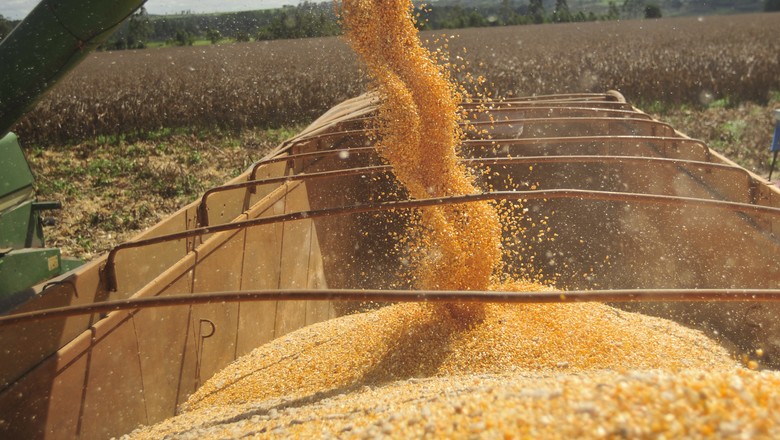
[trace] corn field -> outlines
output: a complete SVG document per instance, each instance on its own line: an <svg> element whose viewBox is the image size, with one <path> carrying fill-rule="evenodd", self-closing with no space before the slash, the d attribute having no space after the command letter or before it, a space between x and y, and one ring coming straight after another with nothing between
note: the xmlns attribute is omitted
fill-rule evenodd
<svg viewBox="0 0 780 440"><path fill-rule="evenodd" d="M714 100L727 99L733 102L749 101L766 102L769 90L780 90L780 39L777 32L780 27L780 13L732 16L715 16L537 26L483 30L465 29L449 48L455 53L466 49L475 74L484 76L494 83L494 94L500 96L513 93L522 95L573 92L603 91L607 89L620 90L630 102L647 104L657 101L669 104L708 104Z"/></svg>
<svg viewBox="0 0 780 440"><path fill-rule="evenodd" d="M349 48L338 37L160 49L93 54L44 97L13 129L27 142L44 146L117 135L139 136L164 129L180 128L239 130L252 127L275 127L308 122L336 103L364 92L369 85ZM716 100L766 102L771 90L780 90L780 13L695 17L665 19L465 29L446 36L450 61L456 65L467 64L469 73L487 78L487 91L496 96L618 90L638 105L656 103L705 106ZM440 32L424 34L422 38L443 40ZM454 75L465 80L463 72Z"/></svg>

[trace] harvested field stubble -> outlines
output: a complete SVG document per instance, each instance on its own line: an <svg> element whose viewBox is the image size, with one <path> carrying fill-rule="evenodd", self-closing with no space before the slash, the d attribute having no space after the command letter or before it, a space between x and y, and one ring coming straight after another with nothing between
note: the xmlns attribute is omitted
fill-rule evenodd
<svg viewBox="0 0 780 440"><path fill-rule="evenodd" d="M349 48L337 38L260 42L222 46L174 48L94 54L59 84L14 128L26 142L46 145L121 133L142 133L166 127L219 127L237 129L249 126L276 126L308 121L342 100L365 92L365 81ZM733 104L746 100L765 102L771 90L780 90L780 41L775 33L780 24L780 13L760 14L528 26L457 30L448 45L453 63L459 64L458 56L470 63L469 71L493 84L488 89L492 96L619 90L632 102L650 103L655 101L706 105L714 99L728 98ZM440 33L423 33L421 38L434 40Z"/></svg>
<svg viewBox="0 0 780 440"><path fill-rule="evenodd" d="M699 112L688 108L675 108L653 116L658 119L667 122L681 132L693 138L706 140L709 147L724 154L742 166L765 177L769 174L770 156L769 152L775 123L771 110L780 107L780 92L774 92L765 106L749 102L726 108L714 106Z"/></svg>
<svg viewBox="0 0 780 440"><path fill-rule="evenodd" d="M132 143L122 142L108 144L94 141L63 148L40 148L28 149L27 158L36 175L36 191L40 199L61 201L63 209L48 212L46 216L56 220L56 225L44 228L48 246L58 246L66 255L88 259L108 250L171 214L193 200L207 188L221 184L245 170L252 162L261 158L282 140L288 138L291 132L286 130L246 130L237 138L221 136L219 132L169 134L163 139L149 139ZM298 131L300 127L291 127L292 132Z"/></svg>

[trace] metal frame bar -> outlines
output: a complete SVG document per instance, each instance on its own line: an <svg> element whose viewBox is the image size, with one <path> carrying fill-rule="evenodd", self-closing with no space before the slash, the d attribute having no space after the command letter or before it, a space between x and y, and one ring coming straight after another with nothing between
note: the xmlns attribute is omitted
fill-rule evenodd
<svg viewBox="0 0 780 440"><path fill-rule="evenodd" d="M249 178L253 180L258 168L263 165L299 159L316 158L332 156L336 156L345 152L350 154L350 157L353 154L372 153L376 152L377 148L372 146L373 147L353 147L329 149L325 150L320 150L302 153L292 154L285 156L281 156L256 162L253 166L252 171Z"/></svg>
<svg viewBox="0 0 780 440"><path fill-rule="evenodd" d="M478 109L480 110L477 114L494 115L518 111L521 112L538 112L542 111L555 112L577 111L581 112L602 113L606 115L600 117L637 119L652 120L651 116L645 113L621 108L610 108L588 107L583 104L580 106L576 105L568 106L526 106L522 107L516 106L505 106L490 108ZM562 115L558 115L555 117L567 117ZM592 116L582 115L580 117L590 117ZM465 121L471 121L467 117Z"/></svg>
<svg viewBox="0 0 780 440"><path fill-rule="evenodd" d="M479 121L475 122L467 120L458 122L461 127L472 127L484 125L494 126L499 125L525 122L530 123L534 123L540 121L546 121L554 124L558 124L564 121L584 121L588 120L597 121L618 121L630 123L633 122L639 124L651 124L666 127L673 131L675 130L668 124L651 118L646 118L647 114L640 112L636 112L637 118L621 117L567 117L545 118L530 118L483 122ZM304 133L299 138L294 138L273 153L275 157L288 151L295 145L315 139L320 139L324 137L330 137L341 134L366 132L367 129L359 130L344 130L337 132L328 132L309 135ZM349 122L365 122L376 118L373 116L368 116L350 120Z"/></svg>
<svg viewBox="0 0 780 440"><path fill-rule="evenodd" d="M659 157L588 155L563 155L559 156L529 156L472 158L460 159L459 162L464 164L493 165L536 164L551 163L614 163L639 162L654 163L669 166L691 166L710 169L718 169L737 172L750 178L750 174L744 169L730 165L707 162ZM240 189L252 188L263 185L296 181L335 178L363 174L374 174L391 171L393 167L387 164L367 167L344 168L307 174L299 174L253 180L215 187L208 190L201 196L201 201L198 207L198 224L202 226L209 226L208 209L208 199L212 194Z"/></svg>
<svg viewBox="0 0 780 440"><path fill-rule="evenodd" d="M346 214L430 207L448 204L471 203L483 201L508 200L571 199L626 202L653 204L667 206L696 206L709 207L747 214L763 214L780 216L780 208L753 205L743 203L672 196L570 189L557 189L553 190L519 191L504 191L434 198L424 199L368 203L353 206L296 212L241 221L213 226L207 226L141 240L122 243L109 251L105 264L101 269L101 277L108 290L117 291L117 282L115 270L115 256L121 250L140 247L165 242L191 238L218 232L238 230L248 227L270 224L281 222Z"/></svg>
<svg viewBox="0 0 780 440"><path fill-rule="evenodd" d="M510 144L519 146L526 145L555 143L560 144L567 144L581 142L593 142L600 141L604 142L657 141L679 144L691 144L700 148L706 157L710 157L709 150L705 143L697 139L667 136L649 136L603 135L597 136L557 137L535 138L524 138L466 139L460 144L460 149L481 148ZM299 159L326 157L346 152L358 154L374 152L381 148L373 147L348 147L346 148L321 150L273 157L268 159L262 159L252 165L252 170L250 174L250 180L255 180L257 171L263 165ZM306 141L312 141L317 138L313 138Z"/></svg>
<svg viewBox="0 0 780 440"><path fill-rule="evenodd" d="M654 141L692 143L702 146L703 148L707 148L705 142L695 139L675 136L625 135L591 135L589 136L557 137L521 138L505 138L483 139L467 139L463 141L462 146L468 146L481 144L504 143L530 144L545 143L567 143L597 141L630 141L634 140L643 141Z"/></svg>
<svg viewBox="0 0 780 440"><path fill-rule="evenodd" d="M524 304L576 303L593 302L608 303L631 302L780 302L780 289L630 289L519 292L493 291L404 290L303 289L299 290L258 290L209 292L123 299L89 304L53 308L4 316L0 316L0 327L35 321L81 315L174 306L255 301L299 301L303 300L328 301L416 302L450 303L454 302Z"/></svg>
<svg viewBox="0 0 780 440"><path fill-rule="evenodd" d="M473 111L488 111L502 108L515 109L555 108L579 106L587 106L593 108L631 111L635 112L644 113L626 102L589 100L557 100L555 101L506 101L486 102L482 101L462 104L460 108L466 112Z"/></svg>
<svg viewBox="0 0 780 440"><path fill-rule="evenodd" d="M619 92L613 91L609 91L605 93L598 93L594 92L551 94L528 96L509 98L498 101L483 100L474 102L509 102L513 103L534 102L550 102L573 101L584 101L611 102L626 103L625 99Z"/></svg>
<svg viewBox="0 0 780 440"><path fill-rule="evenodd" d="M625 124L642 125L648 125L668 128L670 131L675 132L674 128L668 124L654 119L624 118L596 117L559 117L555 118L529 118L521 119L501 120L493 122L487 121L468 122L461 125L466 125L475 127L480 126L489 126L491 127L503 125L518 124L544 124L555 125L565 123L578 122L582 123L589 122L609 122L613 121Z"/></svg>

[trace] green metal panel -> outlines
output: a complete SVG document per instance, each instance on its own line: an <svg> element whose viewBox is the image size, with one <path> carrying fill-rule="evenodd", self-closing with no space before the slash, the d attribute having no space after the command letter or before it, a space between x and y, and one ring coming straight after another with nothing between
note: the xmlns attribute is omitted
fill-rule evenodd
<svg viewBox="0 0 780 440"><path fill-rule="evenodd" d="M37 284L61 273L61 259L59 249L50 248L46 249L24 249L13 251L0 257L0 297L12 294Z"/></svg>
<svg viewBox="0 0 780 440"><path fill-rule="evenodd" d="M32 186L33 182L33 175L19 144L16 135L10 133L0 139L0 200L11 194ZM2 204L0 201L0 211L2 211Z"/></svg>
<svg viewBox="0 0 780 440"><path fill-rule="evenodd" d="M0 136L4 135L13 124L52 86L70 69L107 38L123 20L143 4L145 0L42 0L24 20L0 44ZM33 176L14 135L10 134L0 139L0 247L18 248L27 245L42 245L42 238L36 212L31 211ZM0 295L10 295L61 273L62 265L59 249L16 249L0 257Z"/></svg>
<svg viewBox="0 0 780 440"><path fill-rule="evenodd" d="M12 209L0 214L0 248L4 248L9 247L19 249L26 247L32 217L32 201L28 201Z"/></svg>
<svg viewBox="0 0 780 440"><path fill-rule="evenodd" d="M49 88L64 74L107 38L123 20L143 4L145 0L42 0L33 10L0 44L0 123L0 135L4 134L19 117Z"/></svg>
<svg viewBox="0 0 780 440"><path fill-rule="evenodd" d="M38 246L42 246L42 234L37 234L37 213L33 213L33 175L14 134L10 133L0 140L0 247L6 247L21 248L28 247L35 242ZM40 238L36 242L35 238Z"/></svg>
<svg viewBox="0 0 780 440"><path fill-rule="evenodd" d="M61 271L63 274L72 270L76 269L84 264L83 260L71 257L61 257L60 261L61 265Z"/></svg>

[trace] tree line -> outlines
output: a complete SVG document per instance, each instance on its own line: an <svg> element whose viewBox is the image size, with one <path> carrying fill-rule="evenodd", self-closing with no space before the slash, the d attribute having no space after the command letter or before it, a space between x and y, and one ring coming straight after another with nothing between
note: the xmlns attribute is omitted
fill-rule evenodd
<svg viewBox="0 0 780 440"><path fill-rule="evenodd" d="M332 2L313 3L305 2L295 6L285 6L278 9L216 14L195 14L185 11L177 15L163 16L150 16L143 7L123 23L102 49L129 49L144 48L150 41L172 45L191 45L198 40L207 40L214 44L227 39L238 41L263 40L333 36L341 32ZM426 30L547 23L577 22L629 18L658 18L663 15L662 8L676 14L683 9L700 13L703 6L698 3L684 0L617 0L609 2L605 12L599 13L571 10L566 0L471 0L467 3L456 0L438 0L437 4L421 9L417 26ZM759 0L712 0L706 7L721 10L729 8L735 12L748 12L760 6ZM0 42L21 21L0 16ZM780 11L780 0L763 0L763 10L769 12Z"/></svg>
<svg viewBox="0 0 780 440"><path fill-rule="evenodd" d="M276 9L214 14L195 14L185 11L177 15L159 16L150 15L142 7L119 27L118 31L100 48L106 50L136 49L144 48L151 42L182 46L205 40L215 44L225 40L240 41L286 39L333 36L341 33L336 10L331 2L314 3L304 2L296 6L286 6ZM472 0L468 3L452 0L439 0L435 4L420 9L418 17L418 27L423 30L451 29L476 27L611 20L630 18L658 18L663 15L661 6L649 2L656 1L672 11L683 6L683 0L621 0L609 1L605 11L599 13L571 10L566 0ZM13 21L0 16L0 40L6 36L19 21ZM780 0L764 0L764 11L780 10Z"/></svg>
<svg viewBox="0 0 780 440"><path fill-rule="evenodd" d="M295 6L285 6L279 9L217 14L193 14L186 12L170 16L151 16L142 8L121 26L115 35L104 45L104 49L130 49L143 48L150 42L164 42L170 45L191 45L198 40L207 40L215 44L228 38L235 41L266 40L334 36L341 33L336 12L331 2L315 3L305 2ZM555 0L555 6L550 12L546 11L542 0L532 0L527 4L514 0L503 0L500 4L486 3L468 7L445 4L425 7L419 11L418 28L426 30L529 24L534 23L609 20L621 18L621 10L611 1L607 14L597 15L593 13L571 12L565 0Z"/></svg>
<svg viewBox="0 0 780 440"><path fill-rule="evenodd" d="M215 44L226 39L240 41L304 38L340 35L340 29L336 14L331 3L315 3L305 2L295 6L286 6L277 9L215 14L194 14L187 12L169 16L150 16L143 7L126 21L104 46L105 49L130 49L143 48L150 42L163 42L170 45L191 45L198 40L208 40Z"/></svg>

